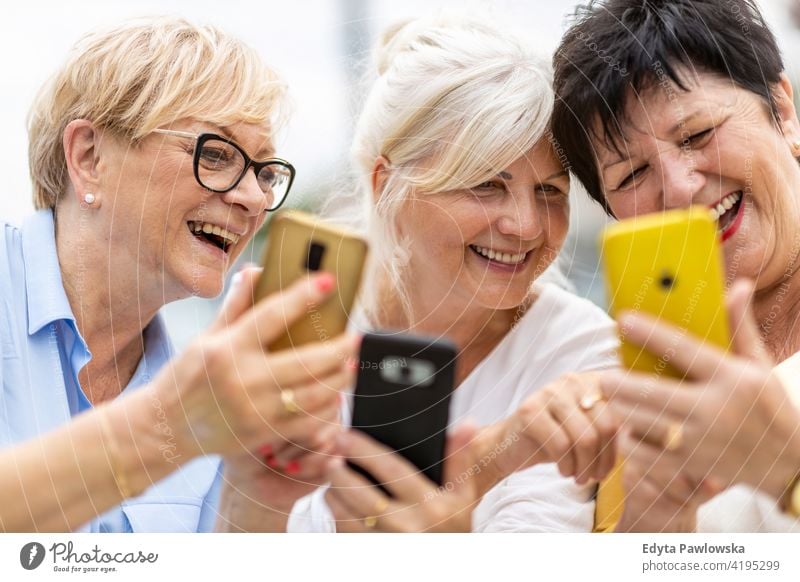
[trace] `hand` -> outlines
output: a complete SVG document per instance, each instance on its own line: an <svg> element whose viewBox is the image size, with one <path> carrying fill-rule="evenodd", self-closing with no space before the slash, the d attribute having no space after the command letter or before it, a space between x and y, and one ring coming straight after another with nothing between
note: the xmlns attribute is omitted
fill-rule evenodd
<svg viewBox="0 0 800 582"><path fill-rule="evenodd" d="M302 497L309 494L326 481L328 464L336 452L337 435L343 430L338 424L333 424L314 437L319 440L313 452L303 447L287 443L280 445L277 450L271 445L264 445L255 453L245 453L226 457L224 461L224 483L216 529L222 532L285 532L289 516L296 501Z"/></svg>
<svg viewBox="0 0 800 582"><path fill-rule="evenodd" d="M608 373L601 378L602 388L615 410L624 418L633 438L638 441L632 461L642 475L678 476L682 473L695 483L710 481L716 490L738 483L745 483L778 497L800 466L800 430L800 414L790 401L784 387L772 372L772 364L761 342L750 308L751 284L739 281L731 290L728 301L730 323L733 331L733 355L688 336L683 331L641 315L626 314L619 322L627 329L628 339L660 357L669 356L670 364L687 377L684 381L626 372Z"/></svg>
<svg viewBox="0 0 800 582"><path fill-rule="evenodd" d="M443 486L439 487L403 457L359 431L349 431L340 441L340 450L343 455L369 472L391 492L391 498L358 473L347 467L342 458L332 462L329 470L330 486L326 500L337 521L337 532L381 531L386 532L471 532L471 513L478 500L475 484L471 476L475 464L472 443L475 432L474 427L461 425L448 438Z"/></svg>
<svg viewBox="0 0 800 582"><path fill-rule="evenodd" d="M613 469L616 458L616 438L620 423L602 397L596 373L567 374L531 395L509 419L487 428L479 434L481 458L493 459L494 479L482 487L483 492L512 473L539 463L556 463L561 474L566 477L573 476L579 484L602 479Z"/></svg>
<svg viewBox="0 0 800 582"><path fill-rule="evenodd" d="M241 281L231 292L214 324L156 379L156 396L162 404L177 440L190 458L197 455L218 453L227 456L253 451L266 444L278 449L286 440L313 450L321 444L314 438L339 417L340 391L354 383L354 370L350 362L355 360L359 339L349 336L274 353L268 353L266 346L283 334L288 326L306 313L308 308L321 303L332 291L333 281L330 275L320 274L297 282L281 293L267 298L253 306L253 292L259 273L255 268L242 271ZM290 409L286 402L294 402L297 411Z"/></svg>

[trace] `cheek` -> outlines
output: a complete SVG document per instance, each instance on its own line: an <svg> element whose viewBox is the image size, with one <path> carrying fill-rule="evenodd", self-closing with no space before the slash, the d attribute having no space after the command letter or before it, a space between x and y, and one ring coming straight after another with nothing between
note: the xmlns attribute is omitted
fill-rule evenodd
<svg viewBox="0 0 800 582"><path fill-rule="evenodd" d="M569 224L569 206L567 202L556 204L546 204L543 208L543 215L546 221L545 224L547 236L551 245L560 245L566 237Z"/></svg>

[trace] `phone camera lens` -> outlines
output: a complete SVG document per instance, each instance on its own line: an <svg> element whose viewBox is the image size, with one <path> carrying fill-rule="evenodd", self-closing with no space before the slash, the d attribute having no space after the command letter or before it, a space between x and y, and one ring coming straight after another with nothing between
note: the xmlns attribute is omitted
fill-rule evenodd
<svg viewBox="0 0 800 582"><path fill-rule="evenodd" d="M675 278L668 273L663 273L659 280L659 284L663 290L668 290L672 289L675 285Z"/></svg>
<svg viewBox="0 0 800 582"><path fill-rule="evenodd" d="M305 266L307 270L312 272L319 271L325 250L325 246L315 242L310 242L308 249L308 253L306 259L306 264Z"/></svg>

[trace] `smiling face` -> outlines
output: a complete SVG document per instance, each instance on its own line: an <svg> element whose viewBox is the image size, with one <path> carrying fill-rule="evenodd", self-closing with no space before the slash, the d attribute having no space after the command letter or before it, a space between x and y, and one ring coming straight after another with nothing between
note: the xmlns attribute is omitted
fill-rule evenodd
<svg viewBox="0 0 800 582"><path fill-rule="evenodd" d="M136 284L140 292L157 291L168 301L192 295L212 297L221 293L224 275L264 221L267 201L258 185L254 172L250 169L235 189L225 193L212 193L201 186L194 177L193 166L194 138L154 133L149 135L137 146L133 147L114 139L106 139L102 145L99 191L103 193L102 217L108 237L114 269L123 277L130 273L136 273ZM226 128L196 121L171 124L170 129L194 134L213 133L232 139L257 161L273 155L269 127L240 124Z"/></svg>
<svg viewBox="0 0 800 582"><path fill-rule="evenodd" d="M766 103L757 95L732 85L730 81L716 75L701 73L696 76L686 75L688 92L673 86L659 85L628 101L624 145L621 154L597 142L598 166L606 199L615 216L619 219L697 204L708 207L718 221L729 277L745 276L759 279L758 288L770 287L780 280L798 249L796 228L800 215L796 194L800 185L800 171L792 145L800 135L788 81L774 87L783 133L776 127Z"/></svg>
<svg viewBox="0 0 800 582"><path fill-rule="evenodd" d="M470 304L492 309L511 309L523 304L529 294L532 282L554 259L563 242L568 226L568 199L569 179L547 140L543 140L531 150L494 177L474 188L430 194L418 193L406 201L398 218L401 237L409 239L411 255L408 273L413 302L421 300L417 293L424 293L424 300L437 302L440 309L461 309Z"/></svg>

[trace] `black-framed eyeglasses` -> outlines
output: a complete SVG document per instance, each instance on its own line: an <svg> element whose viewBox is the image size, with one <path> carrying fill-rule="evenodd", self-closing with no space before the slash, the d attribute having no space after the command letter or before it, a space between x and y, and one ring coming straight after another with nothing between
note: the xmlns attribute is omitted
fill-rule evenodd
<svg viewBox="0 0 800 582"><path fill-rule="evenodd" d="M196 180L203 188L216 193L225 193L235 188L241 181L249 169L253 168L258 183L267 201L266 211L278 210L287 197L295 177L295 169L288 161L278 158L272 158L262 161L256 161L250 158L240 146L226 137L211 133L194 134L189 132L163 129L154 129L153 133L196 139L193 157L193 169Z"/></svg>

